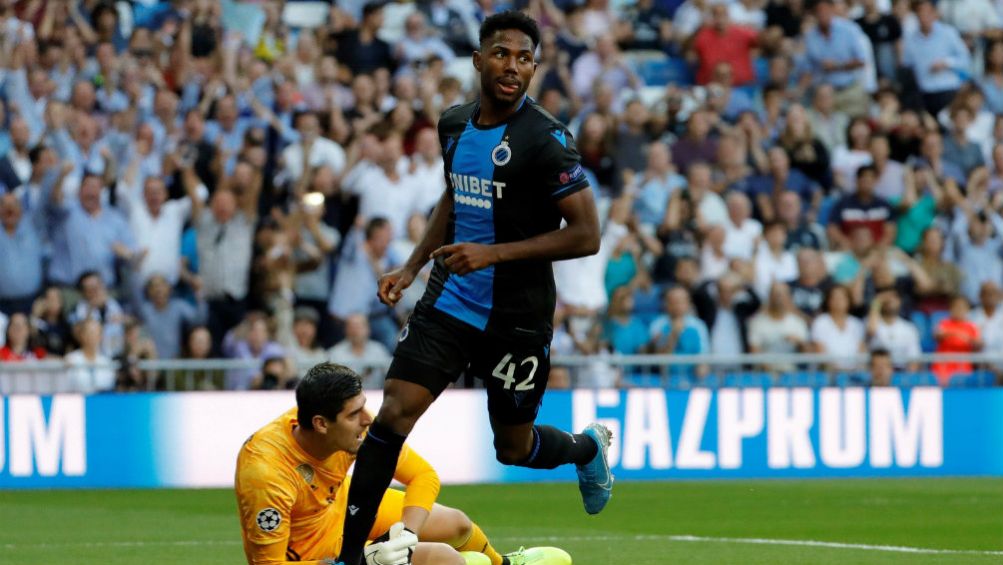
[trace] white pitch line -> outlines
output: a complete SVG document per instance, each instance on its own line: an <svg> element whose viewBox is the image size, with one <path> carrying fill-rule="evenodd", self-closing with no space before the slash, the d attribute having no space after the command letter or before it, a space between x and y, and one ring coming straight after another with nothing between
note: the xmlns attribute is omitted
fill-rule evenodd
<svg viewBox="0 0 1003 565"><path fill-rule="evenodd" d="M555 536L520 538L515 537L493 538L498 539L519 540L527 542L598 541L656 541L679 542L718 543L814 547L837 549L846 549L918 554L1003 556L1003 551L979 550L944 549L886 545L877 545L853 543L831 542L816 540L799 540L756 538L740 538L682 535L637 535L633 536Z"/></svg>
<svg viewBox="0 0 1003 565"><path fill-rule="evenodd" d="M622 541L648 541L766 545L812 547L917 554L940 555L964 555L1003 556L1003 551L923 548L919 547L833 542L814 540L792 540L784 539L719 537L684 535L639 535L631 536L602 535L598 536L539 536L535 537L491 536L493 540L515 541L524 543L533 542L545 542L554 543L567 542ZM166 546L217 546L240 545L240 540L176 540L174 541L127 541L19 544L1 544L0 548L9 550L24 549L131 547Z"/></svg>

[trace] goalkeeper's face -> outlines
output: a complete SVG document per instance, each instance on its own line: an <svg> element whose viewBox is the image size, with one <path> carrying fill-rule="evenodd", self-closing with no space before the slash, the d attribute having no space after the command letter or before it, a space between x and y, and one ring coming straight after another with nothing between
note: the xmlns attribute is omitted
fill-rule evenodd
<svg viewBox="0 0 1003 565"><path fill-rule="evenodd" d="M358 452L363 440L363 435L373 420L371 414L365 410L366 396L361 393L346 401L342 410L333 422L329 421L325 430L325 434L328 446L334 451L345 451L354 455Z"/></svg>

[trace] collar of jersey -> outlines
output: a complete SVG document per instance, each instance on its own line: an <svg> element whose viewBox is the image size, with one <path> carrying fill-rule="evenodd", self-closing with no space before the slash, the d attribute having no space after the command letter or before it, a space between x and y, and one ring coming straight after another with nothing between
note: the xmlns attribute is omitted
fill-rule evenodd
<svg viewBox="0 0 1003 565"><path fill-rule="evenodd" d="M531 100L528 95L524 95L523 99L518 108L505 119L495 124L488 126L479 125L477 121L480 111L480 102L479 99L469 121L474 128L480 130L492 130L501 127L507 126L513 119L524 111L528 106L527 102Z"/></svg>

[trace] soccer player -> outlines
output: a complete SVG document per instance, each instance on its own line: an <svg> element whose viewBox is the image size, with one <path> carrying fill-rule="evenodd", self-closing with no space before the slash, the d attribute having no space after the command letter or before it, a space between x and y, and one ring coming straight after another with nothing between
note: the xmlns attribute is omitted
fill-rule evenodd
<svg viewBox="0 0 1003 565"><path fill-rule="evenodd" d="M346 498L351 478L347 474L372 418L364 408L365 400L359 376L345 366L323 363L311 368L296 389L297 406L252 435L239 450L235 483L245 553L251 565L300 563L331 564L340 550L342 525L346 510ZM570 556L555 548L532 548L501 557L482 532L463 512L434 503L439 491L439 479L434 469L415 452L405 445L393 471L396 478L407 486L405 492L388 488L379 506L378 517L369 538L394 530L387 538L390 549L404 555L412 548L414 565L526 565L571 565ZM413 531L423 540L445 543L418 543ZM407 530L392 526L402 521Z"/></svg>
<svg viewBox="0 0 1003 565"><path fill-rule="evenodd" d="M551 261L596 254L600 239L596 208L573 141L565 127L525 95L536 68L534 57L540 34L534 19L513 10L488 17L480 27L480 48L471 58L480 79L480 100L444 111L438 125L447 183L424 236L405 265L379 279L379 299L392 306L430 258L436 262L427 289L401 334L385 385L383 404L359 452L348 504L360 510L346 518L341 560L347 565L357 565L404 441L419 418L445 388L466 370L485 381L497 459L502 463L542 469L576 463L586 512L598 513L608 501L613 479L606 460L611 433L597 423L574 435L549 426L534 425L547 383L555 292Z"/></svg>

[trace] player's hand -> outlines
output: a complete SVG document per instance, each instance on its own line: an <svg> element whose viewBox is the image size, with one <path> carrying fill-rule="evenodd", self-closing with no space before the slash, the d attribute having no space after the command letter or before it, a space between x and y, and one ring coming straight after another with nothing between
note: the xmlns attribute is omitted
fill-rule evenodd
<svg viewBox="0 0 1003 565"><path fill-rule="evenodd" d="M411 285L416 275L414 272L406 267L400 267L381 276L378 282L378 298L384 304L391 307L395 306L402 296L403 291Z"/></svg>
<svg viewBox="0 0 1003 565"><path fill-rule="evenodd" d="M387 541L377 542L371 544L364 549L364 558L367 565L410 565L413 552L418 543L418 538L416 534L405 528L403 522L397 522L389 529Z"/></svg>
<svg viewBox="0 0 1003 565"><path fill-rule="evenodd" d="M449 271L460 276L486 268L498 262L496 252L492 246L474 243L456 243L438 248L431 254L431 258L444 257L444 264Z"/></svg>

